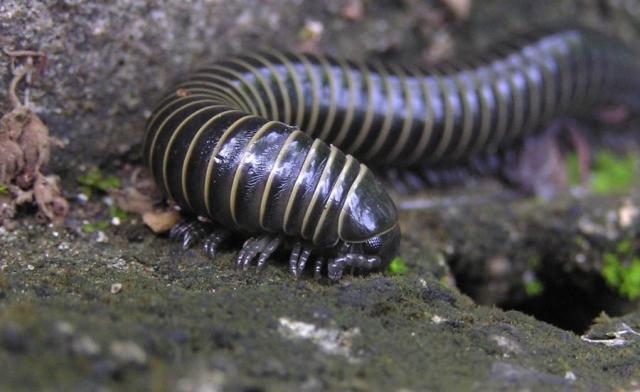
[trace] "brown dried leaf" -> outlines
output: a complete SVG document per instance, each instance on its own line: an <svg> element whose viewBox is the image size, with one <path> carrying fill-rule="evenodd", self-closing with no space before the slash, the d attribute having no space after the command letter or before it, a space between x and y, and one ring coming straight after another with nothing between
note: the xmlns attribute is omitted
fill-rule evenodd
<svg viewBox="0 0 640 392"><path fill-rule="evenodd" d="M176 224L180 221L180 214L176 211L172 209L167 209L169 210L151 211L144 213L142 218L144 223L155 233L163 233L168 231Z"/></svg>
<svg viewBox="0 0 640 392"><path fill-rule="evenodd" d="M61 224L69 209L68 202L62 197L58 177L53 175L47 176L37 173L33 189L34 197L40 213L46 217L50 221L54 224Z"/></svg>
<svg viewBox="0 0 640 392"><path fill-rule="evenodd" d="M127 187L123 189L114 189L109 192L115 201L119 208L127 212L142 214L153 210L155 204L159 201L151 196L142 193L134 187Z"/></svg>
<svg viewBox="0 0 640 392"><path fill-rule="evenodd" d="M9 133L0 133L0 185L7 186L23 169L25 165L24 155L19 145L9 137Z"/></svg>
<svg viewBox="0 0 640 392"><path fill-rule="evenodd" d="M32 112L25 106L20 105L15 107L4 115L0 120L0 133L7 134L10 139L16 141L19 139L26 124L29 122Z"/></svg>
<svg viewBox="0 0 640 392"><path fill-rule="evenodd" d="M28 111L28 120L25 124L18 140L21 147L24 153L27 168L31 168L35 171L38 171L49 162L50 157L51 139L49 136L49 129L33 112Z"/></svg>
<svg viewBox="0 0 640 392"><path fill-rule="evenodd" d="M4 222L11 219L15 214L15 204L13 200L8 196L0 196L0 223Z"/></svg>
<svg viewBox="0 0 640 392"><path fill-rule="evenodd" d="M59 140L49 136L49 129L28 106L28 87L24 94L24 104L18 96L18 86L25 80L29 83L33 74L41 73L47 57L39 52L21 50L15 51L5 51L11 58L13 76L8 91L10 101L13 108L0 119L0 183L10 191L10 201L3 203L4 220L8 219L5 215L13 215L17 205L35 202L38 208L37 218L44 223L50 221L56 224L61 223L69 209L68 202L62 197L58 176L46 176L40 171L49 162L51 145L63 146ZM15 60L22 57L26 58L24 64L17 66Z"/></svg>

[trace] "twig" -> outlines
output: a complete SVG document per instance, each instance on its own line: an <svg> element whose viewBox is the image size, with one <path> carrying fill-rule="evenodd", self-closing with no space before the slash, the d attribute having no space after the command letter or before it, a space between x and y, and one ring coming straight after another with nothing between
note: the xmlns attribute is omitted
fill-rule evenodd
<svg viewBox="0 0 640 392"><path fill-rule="evenodd" d="M29 105L29 88L34 70L40 75L43 71L46 61L46 55L41 52L29 50L10 50L5 48L4 51L11 59L11 71L14 76L10 84L9 93L11 102L14 108L21 107ZM27 86L25 89L24 105L20 100L17 93L18 84L26 77ZM27 58L24 64L20 67L16 66L16 59L24 57ZM34 59L38 59L38 63L34 64Z"/></svg>

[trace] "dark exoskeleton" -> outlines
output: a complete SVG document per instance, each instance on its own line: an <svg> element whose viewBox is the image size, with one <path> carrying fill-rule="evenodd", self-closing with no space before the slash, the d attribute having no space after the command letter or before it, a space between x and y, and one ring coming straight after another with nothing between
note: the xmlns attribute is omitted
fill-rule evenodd
<svg viewBox="0 0 640 392"><path fill-rule="evenodd" d="M432 169L468 163L479 171L492 169L500 152L541 129L556 116L576 114L638 91L638 59L618 41L598 33L576 27L512 37L510 43L479 55L474 59L427 70L398 65L366 64L314 55L273 52L251 53L219 62L195 72L160 102L148 123L144 145L145 155L152 174L166 195L189 214L207 218L208 223L185 222L172 229L172 236L182 238L185 246L204 238L205 251L213 257L218 246L234 231L249 236L237 258L237 264L246 268L256 260L260 270L270 255L288 239L293 240L289 269L298 278L312 255L315 259L314 275L319 276L326 266L330 279L338 279L347 267L368 270L385 268L398 253L400 234L395 205L371 171L358 159L375 169L394 168L392 173L411 179L434 176Z"/></svg>

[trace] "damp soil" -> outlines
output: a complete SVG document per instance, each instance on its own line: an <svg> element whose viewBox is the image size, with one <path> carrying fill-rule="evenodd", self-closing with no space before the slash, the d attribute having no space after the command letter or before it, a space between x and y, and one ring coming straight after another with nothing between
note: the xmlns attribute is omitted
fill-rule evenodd
<svg viewBox="0 0 640 392"><path fill-rule="evenodd" d="M490 41L499 29L569 17L611 28L627 39L637 38L633 16L621 2L477 0L469 19L455 21L437 1L367 2L361 19L348 20L341 13L347 1L308 2L266 1L257 6L252 1L172 3L163 8L144 0L119 1L107 6L82 1L8 1L0 5L3 46L39 49L48 53L49 71L31 91L33 104L53 134L70 141L66 150L55 152L52 170L61 175L72 210L62 227L37 225L30 210L21 210L16 230L0 229L0 390L229 390L233 391L408 390L633 390L640 384L640 318L639 306L606 283L602 273L604 254L616 251L621 243L636 243L640 221L624 218L640 207L640 185L618 196L568 193L547 201L517 195L494 180L473 181L454 189L430 191L405 204L428 199L428 207L401 211L403 272L345 276L339 283L290 278L284 258L276 256L261 274L232 267L238 246L231 245L213 262L197 248L186 250L162 236L154 235L134 216L111 222L109 200L96 192L88 201L81 197L76 178L90 167L99 166L105 174L118 174L125 164L139 164L141 131L151 105L166 85L196 64L226 53L266 45L292 49L314 44L319 51L359 58L368 57L423 61L439 54L424 48L438 42L443 53L459 54ZM0 92L11 77L3 74ZM0 59L0 69L7 69L6 58ZM150 15L153 23L135 15Z"/></svg>
<svg viewBox="0 0 640 392"><path fill-rule="evenodd" d="M489 199L474 203L479 191L474 190L465 203L402 213L404 235L402 254L408 270L403 274L381 273L346 277L338 283L304 277L296 282L289 276L285 260L274 259L260 275L232 267L235 250L227 249L213 262L198 249L183 250L180 245L152 234L136 218L96 233L86 233L78 226L52 228L35 225L26 217L15 232L2 231L0 286L0 363L3 369L2 389L56 388L89 390L101 387L193 390L205 386L227 390L340 390L439 389L546 388L609 389L614 387L631 388L637 380L640 320L636 304L625 300L605 285L599 273L601 246L623 239L629 232L620 231L613 240L584 242L579 222L591 221L590 230L607 230L607 217L628 205L640 205L640 196L570 198L549 204L521 197L506 203ZM527 295L523 278L531 268L543 284L543 293ZM70 222L84 218L72 214ZM500 187L489 186L489 195ZM530 262L537 255L540 264Z"/></svg>

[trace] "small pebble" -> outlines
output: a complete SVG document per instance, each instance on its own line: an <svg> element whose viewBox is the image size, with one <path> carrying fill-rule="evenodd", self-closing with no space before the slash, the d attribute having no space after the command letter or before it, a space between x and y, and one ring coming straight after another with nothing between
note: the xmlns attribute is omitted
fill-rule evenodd
<svg viewBox="0 0 640 392"><path fill-rule="evenodd" d="M82 356L93 356L98 355L101 351L101 347L94 339L87 335L83 335L73 340L71 347L72 351L76 354Z"/></svg>
<svg viewBox="0 0 640 392"><path fill-rule="evenodd" d="M75 329L72 324L67 321L59 321L54 325L54 330L61 335L68 336L72 335L75 331Z"/></svg>
<svg viewBox="0 0 640 392"><path fill-rule="evenodd" d="M433 315L431 319L431 321L435 324L440 324L448 320L438 315Z"/></svg>
<svg viewBox="0 0 640 392"><path fill-rule="evenodd" d="M122 290L122 284L120 283L115 283L111 285L110 292L113 294L117 294L121 292Z"/></svg>
<svg viewBox="0 0 640 392"><path fill-rule="evenodd" d="M143 349L139 345L134 342L130 341L115 341L111 343L110 348L111 355L117 360L122 363L142 366L146 364L147 360L147 355Z"/></svg>
<svg viewBox="0 0 640 392"><path fill-rule="evenodd" d="M638 210L628 199L618 211L618 220L620 227L625 228L629 227L637 218L639 214Z"/></svg>
<svg viewBox="0 0 640 392"><path fill-rule="evenodd" d="M102 231L98 231L96 235L96 242L101 243L106 243L108 242L108 238L106 234Z"/></svg>
<svg viewBox="0 0 640 392"><path fill-rule="evenodd" d="M324 26L321 21L313 20L307 20L300 34L303 39L309 39L314 40L319 39L324 30Z"/></svg>

